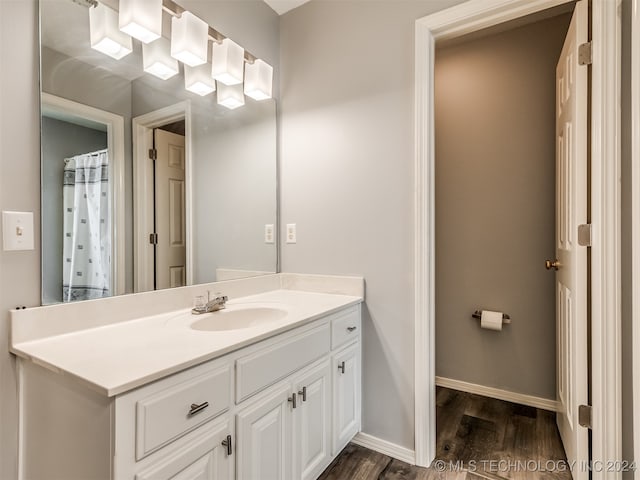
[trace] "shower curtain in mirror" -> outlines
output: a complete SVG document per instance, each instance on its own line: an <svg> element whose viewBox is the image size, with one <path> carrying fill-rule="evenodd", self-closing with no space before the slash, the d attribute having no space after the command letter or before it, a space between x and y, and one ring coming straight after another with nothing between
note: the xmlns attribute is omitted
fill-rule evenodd
<svg viewBox="0 0 640 480"><path fill-rule="evenodd" d="M110 295L111 269L111 234L109 222L108 150L101 150L96 152L74 156L65 160L63 194L64 221L63 225L63 301L67 302L105 297Z"/></svg>

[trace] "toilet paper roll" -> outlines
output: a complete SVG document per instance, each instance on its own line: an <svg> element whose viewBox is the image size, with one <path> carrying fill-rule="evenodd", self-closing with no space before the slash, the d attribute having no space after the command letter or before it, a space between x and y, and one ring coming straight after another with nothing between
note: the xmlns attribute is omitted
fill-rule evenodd
<svg viewBox="0 0 640 480"><path fill-rule="evenodd" d="M497 331L501 331L503 323L503 313L493 311L483 310L481 317L481 328L486 329Z"/></svg>

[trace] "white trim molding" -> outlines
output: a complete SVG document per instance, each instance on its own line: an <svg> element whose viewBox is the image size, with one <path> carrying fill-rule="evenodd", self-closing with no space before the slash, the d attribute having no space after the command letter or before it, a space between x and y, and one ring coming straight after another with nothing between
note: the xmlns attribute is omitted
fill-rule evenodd
<svg viewBox="0 0 640 480"><path fill-rule="evenodd" d="M460 391L518 404L554 412L559 412L559 403L555 400L529 395L471 383L453 379L436 376L436 385Z"/></svg>
<svg viewBox="0 0 640 480"><path fill-rule="evenodd" d="M368 434L360 432L352 439L353 443L388 456L410 464L415 464L415 452L409 449Z"/></svg>
<svg viewBox="0 0 640 480"><path fill-rule="evenodd" d="M591 102L592 110L591 139L591 211L592 233L591 263L592 387L592 457L594 461L612 462L622 460L621 383L621 246L621 219L620 176L621 162L620 145L621 40L620 0L592 2L592 87ZM621 479L621 472L593 471L593 479Z"/></svg>
<svg viewBox="0 0 640 480"><path fill-rule="evenodd" d="M631 292L637 292L640 287L640 0L633 0L632 6L631 59L631 168L632 175L631 184L632 209L631 207L632 223L632 281ZM636 462L640 461L640 296L632 293L632 305L633 365L633 444L634 458ZM635 480L640 480L640 469L636 469L634 476Z"/></svg>
<svg viewBox="0 0 640 480"><path fill-rule="evenodd" d="M180 120L185 120L185 134L186 232L187 237L186 254L187 273L186 278L187 285L193 285L193 183L191 106L189 101L185 101L133 118L132 123L133 159L133 180L134 188L133 203L134 237L134 293L153 290L153 275L151 267L153 263L153 250L149 248L148 234L153 231L153 205L147 200L153 197L153 175L148 153L153 141L153 129Z"/></svg>
<svg viewBox="0 0 640 480"><path fill-rule="evenodd" d="M592 164L593 260L592 264L594 380L594 410L596 421L593 456L613 461L621 459L620 393L620 208L619 193L620 149L620 22L618 10L620 0L593 2ZM566 0L469 0L458 5L417 20L415 35L415 193L414 289L415 343L415 450L417 465L428 466L435 457L436 434L435 421L435 305L434 148L434 72L436 43L570 2ZM594 472L594 479L603 478L604 473Z"/></svg>
<svg viewBox="0 0 640 480"><path fill-rule="evenodd" d="M110 195L109 203L110 211L112 256L111 277L113 281L111 288L113 295L120 295L125 293L125 221L124 214L125 210L124 175L125 150L124 143L124 120L122 116L44 92L41 92L42 114L47 114L69 116L105 125L107 132L107 149L109 153Z"/></svg>

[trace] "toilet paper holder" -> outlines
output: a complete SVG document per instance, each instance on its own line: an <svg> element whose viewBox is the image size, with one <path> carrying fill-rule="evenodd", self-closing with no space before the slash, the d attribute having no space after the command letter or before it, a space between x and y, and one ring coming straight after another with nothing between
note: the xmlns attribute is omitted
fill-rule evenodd
<svg viewBox="0 0 640 480"><path fill-rule="evenodd" d="M511 324L511 319L509 315L503 313L502 320L503 318L503 324ZM482 317L482 311L480 310L476 310L472 315L473 318L477 319L481 319Z"/></svg>

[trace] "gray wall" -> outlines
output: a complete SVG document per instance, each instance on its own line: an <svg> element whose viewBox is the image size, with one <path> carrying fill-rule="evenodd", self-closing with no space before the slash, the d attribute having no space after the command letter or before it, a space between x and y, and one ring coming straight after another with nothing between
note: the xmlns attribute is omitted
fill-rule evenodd
<svg viewBox="0 0 640 480"><path fill-rule="evenodd" d="M412 449L414 444L413 198L414 27L417 18L460 2L453 0L372 1L347 1L315 0L284 15L281 21L281 102L280 154L281 174L281 228L288 223L297 223L297 244L281 244L283 271L290 272L365 275L367 296L363 314L363 432Z"/></svg>
<svg viewBox="0 0 640 480"><path fill-rule="evenodd" d="M40 171L39 110L37 10L34 0L2 0L0 6L0 210L31 211L35 213L35 251L7 252L0 250L0 478L10 480L17 478L17 400L15 362L7 350L8 341L8 310L19 305L35 306L40 304Z"/></svg>
<svg viewBox="0 0 640 480"><path fill-rule="evenodd" d="M255 102L248 99L245 106L232 111L220 106L220 115L213 117L210 111L194 110L194 127L192 132L194 156L194 199L195 283L216 281L216 267L276 272L277 250L275 244L265 244L264 239L264 224L277 224L276 205L277 158L276 153L276 110L274 101Z"/></svg>
<svg viewBox="0 0 640 480"><path fill-rule="evenodd" d="M453 379L551 399L556 399L555 381L556 373L555 276L544 269L544 260L555 255L555 70L571 16L564 15L437 50L435 76L436 194L436 375ZM499 332L484 330L470 315L476 309L505 311L514 322Z"/></svg>
<svg viewBox="0 0 640 480"><path fill-rule="evenodd" d="M42 247L42 293L43 303L62 303L63 265L63 193L64 159L77 155L107 148L107 131L102 131L47 117L43 117L41 142L42 148L42 234L47 240Z"/></svg>

